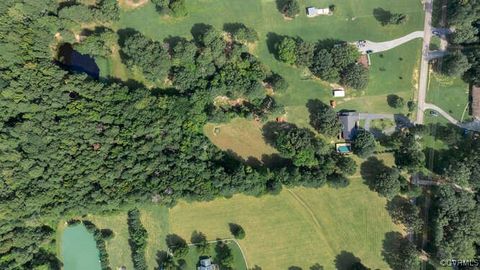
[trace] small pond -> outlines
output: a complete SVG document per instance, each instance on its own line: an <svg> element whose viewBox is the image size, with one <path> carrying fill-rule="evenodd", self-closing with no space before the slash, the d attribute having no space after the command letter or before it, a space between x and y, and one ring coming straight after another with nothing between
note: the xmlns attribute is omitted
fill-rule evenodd
<svg viewBox="0 0 480 270"><path fill-rule="evenodd" d="M61 255L64 265L63 270L101 270L101 266L99 258L99 252L96 246L96 243L92 234L88 232L84 225L78 224L80 225L73 225L68 227L64 230L62 238Z"/></svg>
<svg viewBox="0 0 480 270"><path fill-rule="evenodd" d="M84 55L74 50L71 44L65 43L60 46L57 57L59 62L64 69L69 70L76 72L85 73L94 78L97 79L99 78L100 71L93 57L89 55Z"/></svg>

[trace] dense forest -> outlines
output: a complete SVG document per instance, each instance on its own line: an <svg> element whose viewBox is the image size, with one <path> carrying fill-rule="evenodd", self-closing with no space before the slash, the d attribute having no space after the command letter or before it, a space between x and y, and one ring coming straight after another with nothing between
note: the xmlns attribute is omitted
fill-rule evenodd
<svg viewBox="0 0 480 270"><path fill-rule="evenodd" d="M356 164L351 157L337 154L325 139L337 135L340 128L335 112L328 106L316 100L312 104L311 125L321 136L311 130L286 123L267 121L284 111L270 92L283 92L288 86L286 81L249 52L246 45L259 40L255 30L241 24L231 24L223 32L208 25L192 25L192 39L173 37L163 41L153 40L131 29L112 29L111 22L120 18L116 0L96 0L92 6L70 1L44 0L5 0L0 2L0 133L0 172L0 269L58 269L60 264L55 253L55 227L58 220L93 213L115 211L126 205L149 201L171 206L178 200L210 200L216 197L242 193L254 196L278 192L284 186L320 187L326 184L339 188L348 185L348 176L356 172ZM436 234L434 250L439 258L451 256L474 256L480 229L477 224L479 209L475 193L462 193L446 187L435 192L435 214L433 220ZM296 38L285 37L277 44L278 58L290 64L307 67L320 78L360 89L366 87L369 72L355 62L359 53L347 45L322 42L311 44ZM263 131L266 141L278 150L283 162L276 167L249 166L215 147L203 134L203 128L207 121L225 121L237 116L255 119L264 123ZM139 83L123 82L109 78L95 79L87 75L66 69L58 55L59 48L66 44L85 55L105 57L118 45L123 63L130 69L140 70L147 80L163 87L148 88ZM378 179L371 188L387 198L392 198L401 191L405 182L399 175L399 169L414 173L424 165L425 158L417 139L426 129L417 127L394 134L388 142L394 150L397 167L378 170ZM446 170L437 172L450 181L477 191L479 187L478 157L479 143L472 134L466 139L455 133L450 137L451 157L464 162L458 164L450 160L444 160ZM135 240L137 264L142 265L145 234L136 212L131 212L129 221L130 237ZM186 16L184 1L159 1L154 1L160 14L167 16ZM404 206L397 216L398 220L418 228L418 209ZM374 143L370 134L366 133L355 139L363 146L354 149L359 156L371 156ZM97 246L104 246L103 239L98 232ZM94 25L92 29L82 29L82 25ZM109 259L106 255L102 260L105 267ZM477 72L473 64L468 74Z"/></svg>
<svg viewBox="0 0 480 270"><path fill-rule="evenodd" d="M291 140L291 148L281 150L283 157L293 159L295 165L271 169L247 166L213 146L201 131L208 119L226 119L234 115L262 117L278 107L264 87L285 88L285 82L246 51L241 42L253 42L257 35L244 26L232 30L232 39L224 39L221 33L210 26L204 26L192 40L177 39L169 44L151 40L138 33L130 33L122 40L116 31L108 29L108 22L119 17L115 0L97 1L96 5L88 6L67 2L60 5L58 1L14 0L0 2L0 32L2 53L0 57L1 152L0 211L0 269L55 269L59 265L54 253L54 227L58 219L94 212L113 211L126 204L149 200L171 206L177 199L207 200L240 192L253 195L276 192L284 185L320 186L328 181L335 182L354 172L342 164L355 165L349 158L337 155L332 148L311 133L291 125L275 127L272 140ZM107 80L97 81L86 75L65 70L57 62L57 50L63 43L71 43L78 51L95 55L109 54L109 44L119 42L123 61L129 67L140 68L148 79L172 81L169 89L147 89L141 86L131 87ZM73 30L76 25L87 22L96 23L101 30L90 33L79 43ZM213 101L219 96L243 102L218 105Z"/></svg>

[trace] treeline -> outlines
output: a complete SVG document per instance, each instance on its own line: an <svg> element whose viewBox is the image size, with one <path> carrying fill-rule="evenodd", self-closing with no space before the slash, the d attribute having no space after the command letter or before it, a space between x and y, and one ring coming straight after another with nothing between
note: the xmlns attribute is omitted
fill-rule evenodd
<svg viewBox="0 0 480 270"><path fill-rule="evenodd" d="M277 37L278 41L274 45L274 52L277 58L281 61L289 64L307 68L317 77L323 80L331 82L339 83L343 85L357 89L363 89L367 87L369 76L368 69L364 67L357 62L361 54L356 47L343 41L335 40L320 40L314 43L305 41L298 37L291 37L285 36L283 37Z"/></svg>
<svg viewBox="0 0 480 270"><path fill-rule="evenodd" d="M448 2L447 15L446 21L449 28L455 30L448 37L449 45L448 47L450 54L444 57L438 64L437 69L444 74L450 76L461 76L465 81L476 85L480 85L480 54L478 49L480 45L479 32L480 28L479 24L480 14L480 2L476 1L467 1L456 0Z"/></svg>
<svg viewBox="0 0 480 270"><path fill-rule="evenodd" d="M162 15L172 15L176 17L186 16L188 13L186 6L185 0L151 0L151 2L155 5L157 12L161 14Z"/></svg>
<svg viewBox="0 0 480 270"><path fill-rule="evenodd" d="M140 211L137 209L133 209L128 212L128 216L127 220L129 235L129 242L132 254L132 260L135 270L147 270L147 265L145 255L145 250L147 242L148 234L146 230L143 226L140 219Z"/></svg>
<svg viewBox="0 0 480 270"><path fill-rule="evenodd" d="M92 234L96 243L96 246L99 252L99 257L101 265L101 270L111 270L109 263L109 257L108 253L106 249L106 242L114 237L114 235L112 231L108 229L99 229L95 224L90 221L86 220L82 220L82 221L74 219L67 222L69 226L75 225L81 223L84 225L88 232Z"/></svg>

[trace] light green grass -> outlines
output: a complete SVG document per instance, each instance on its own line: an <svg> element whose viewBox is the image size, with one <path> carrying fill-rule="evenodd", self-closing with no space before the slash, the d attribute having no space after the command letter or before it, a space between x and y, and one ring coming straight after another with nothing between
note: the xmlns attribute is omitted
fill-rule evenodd
<svg viewBox="0 0 480 270"><path fill-rule="evenodd" d="M462 79L455 77L448 77L432 72L430 75L430 80L427 95L427 102L435 104L444 110L457 120L462 120L462 116L468 103L468 98L469 86ZM464 114L464 119L468 117L468 111Z"/></svg>
<svg viewBox="0 0 480 270"><path fill-rule="evenodd" d="M385 269L389 268L381 257L382 243L385 233L401 229L393 224L385 208L385 200L370 190L357 178L348 188L338 190L329 188L315 189L296 188L291 191L283 190L279 195L256 198L242 195L237 195L229 199L218 199L210 202L190 203L182 202L170 210L171 230L188 239L193 230L204 232L208 238L221 237L231 237L227 224L233 222L241 225L246 231L246 238L239 241L246 255L249 266L258 265L265 269L283 269L295 265L306 269L317 262L327 269L334 269L334 258L343 250L351 252L361 259L364 264L375 269Z"/></svg>
<svg viewBox="0 0 480 270"><path fill-rule="evenodd" d="M308 126L308 111L305 106L308 100L318 98L327 103L331 97L331 88L327 83L311 78L308 71L287 65L276 60L268 47L268 37L270 32L280 35L298 36L309 41L331 38L352 41L363 39L382 41L398 38L411 32L423 29L423 10L420 2L416 0L390 1L374 0L359 1L355 0L336 1L334 16L321 16L314 18L307 18L304 11L306 6L327 7L333 2L324 0L315 0L301 1L301 14L293 20L288 21L277 11L275 0L205 0L199 1L187 0L188 16L182 18L160 17L151 3L137 9L122 11L119 22L114 25L115 29L132 28L156 40L163 40L170 36L182 36L190 39L192 26L199 23L210 24L221 30L225 23L240 22L252 27L258 32L260 39L253 52L265 65L286 78L290 85L289 90L275 98L287 108L288 120L302 126ZM417 40L385 53L382 59L377 53L372 56L371 76L369 87L363 92L349 91L347 101L339 100L339 109L352 109L371 112L401 112L386 105L386 95L394 93L408 100L413 96L415 81L415 69L418 64L421 42ZM374 8L382 8L395 12L407 14L408 19L406 24L398 26L381 26L373 15ZM133 79L131 72L125 76ZM405 60L399 61L399 56ZM386 71L379 71L380 67Z"/></svg>

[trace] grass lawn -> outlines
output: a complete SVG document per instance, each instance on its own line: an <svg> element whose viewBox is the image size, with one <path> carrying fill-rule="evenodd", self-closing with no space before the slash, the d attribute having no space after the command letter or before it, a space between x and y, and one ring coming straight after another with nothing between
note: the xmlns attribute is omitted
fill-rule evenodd
<svg viewBox="0 0 480 270"><path fill-rule="evenodd" d="M429 85L426 98L427 102L435 104L447 112L453 117L458 120L462 120L462 115L464 115L464 119L468 117L468 113L465 109L468 103L468 95L469 89L468 84L459 78L453 78L440 75L434 72L433 71L430 75Z"/></svg>
<svg viewBox="0 0 480 270"><path fill-rule="evenodd" d="M366 39L374 41L384 41L399 37L414 31L423 30L423 10L419 0L390 1L386 3L382 0L368 0L364 1L350 0L335 2L335 11L333 16L321 16L308 19L304 13L304 6L328 7L333 2L324 0L300 0L302 13L295 19L288 21L278 12L275 0L206 0L200 1L186 0L189 15L183 18L160 17L151 2L139 8L121 11L120 21L113 26L117 29L133 28L154 39L161 40L171 36L180 36L191 38L191 30L193 25L201 23L214 25L217 29L222 29L225 23L242 22L258 31L260 39L253 52L266 65L287 79L290 85L289 90L275 98L287 108L288 120L302 126L308 126L308 112L305 106L308 100L316 98L328 102L331 97L331 86L311 76L308 71L287 65L276 60L268 48L272 41L271 34L299 36L306 40L313 41L321 39L333 38L351 41ZM401 96L407 100L412 98L416 77L416 71L419 61L421 41L416 40L387 52L373 55L369 88L362 92L349 91L347 98L338 100L339 109L353 109L371 112L390 112L395 113L400 111L389 107L386 102L386 95L394 93ZM408 19L406 24L399 26L381 26L373 15L374 8L383 8L390 11L407 14ZM124 80L133 79L146 83L137 72L125 71L116 54L111 60L112 64L101 63L102 75L109 73Z"/></svg>
<svg viewBox="0 0 480 270"><path fill-rule="evenodd" d="M270 155L278 152L271 146L265 143L261 129L261 123L258 123L253 120L249 120L238 118L228 123L216 124L207 124L204 128L204 132L211 141L221 149L226 151L231 150L246 161L250 156L262 161L262 155ZM217 130L216 134L214 130Z"/></svg>

